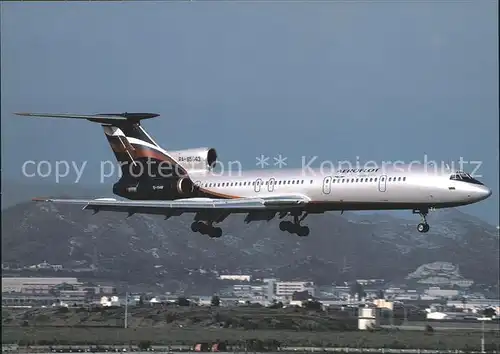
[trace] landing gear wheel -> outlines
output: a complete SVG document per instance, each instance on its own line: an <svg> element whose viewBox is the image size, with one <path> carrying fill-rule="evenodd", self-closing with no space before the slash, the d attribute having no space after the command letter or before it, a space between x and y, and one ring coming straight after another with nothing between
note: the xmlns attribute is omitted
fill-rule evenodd
<svg viewBox="0 0 500 354"><path fill-rule="evenodd" d="M199 232L201 231L203 227L203 223L195 221L191 225L191 230L194 232Z"/></svg>
<svg viewBox="0 0 500 354"><path fill-rule="evenodd" d="M209 236L212 238L220 238L222 235L222 229L219 227L214 227L216 228L211 228L209 232Z"/></svg>
<svg viewBox="0 0 500 354"><path fill-rule="evenodd" d="M293 223L289 221L281 221L279 225L281 231L287 231L291 233L293 229Z"/></svg>
<svg viewBox="0 0 500 354"><path fill-rule="evenodd" d="M309 227L305 226L300 226L297 231L297 235L301 237L304 237L309 235L310 231Z"/></svg>
<svg viewBox="0 0 500 354"><path fill-rule="evenodd" d="M424 208L422 209L414 209L413 212L414 214L418 213L420 215L421 219L421 223L418 224L417 227L418 232L422 233L426 233L429 231L430 227L428 223L427 224L426 215L427 217L429 211L428 208Z"/></svg>
<svg viewBox="0 0 500 354"><path fill-rule="evenodd" d="M417 230L421 233L426 233L428 232L430 228L429 224L425 223L419 223L417 227Z"/></svg>
<svg viewBox="0 0 500 354"><path fill-rule="evenodd" d="M278 224L281 231L286 231L292 234L296 234L301 237L308 236L310 231L307 226L302 226L301 223L306 217L308 214L308 212L303 212L294 211L286 214L293 216L293 221L282 221Z"/></svg>

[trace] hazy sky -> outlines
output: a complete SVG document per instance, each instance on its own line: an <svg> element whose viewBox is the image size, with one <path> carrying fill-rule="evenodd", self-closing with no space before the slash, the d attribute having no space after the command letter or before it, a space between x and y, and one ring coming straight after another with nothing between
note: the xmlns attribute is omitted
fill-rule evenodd
<svg viewBox="0 0 500 354"><path fill-rule="evenodd" d="M74 161L79 165L88 160L81 183L87 185L99 183L100 160L112 160L113 156L99 126L83 121L36 120L11 115L17 111L90 113L136 111L161 113L161 117L144 122L144 126L164 148L177 149L204 146L216 147L223 161L239 160L245 169L254 169L257 156L283 154L289 167L301 167L302 156L318 156L318 160L383 161L427 159L441 161L482 161L479 178L493 188L494 195L481 204L461 209L498 225L498 113L498 12L495 0L464 2L297 2L156 2L1 3L2 173L28 183L33 180L21 174L25 160ZM74 171L61 182L72 183L76 179ZM468 163L463 169L471 173L476 166ZM111 186L115 179L111 178L105 182Z"/></svg>

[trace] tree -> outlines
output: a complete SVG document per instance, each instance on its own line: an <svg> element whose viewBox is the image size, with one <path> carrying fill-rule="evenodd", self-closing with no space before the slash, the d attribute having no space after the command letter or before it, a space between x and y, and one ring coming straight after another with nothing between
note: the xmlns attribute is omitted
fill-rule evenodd
<svg viewBox="0 0 500 354"><path fill-rule="evenodd" d="M491 318L496 315L496 311L492 308L487 308L482 311L482 315L485 317L487 317Z"/></svg>
<svg viewBox="0 0 500 354"><path fill-rule="evenodd" d="M177 304L179 306L183 306L185 307L190 306L190 302L187 298L183 297L178 297Z"/></svg>
<svg viewBox="0 0 500 354"><path fill-rule="evenodd" d="M151 348L151 342L146 340L142 340L144 341L140 341L138 345L139 349L143 350L144 351L145 351Z"/></svg>
<svg viewBox="0 0 500 354"><path fill-rule="evenodd" d="M310 299L311 297L311 296L307 290L301 292L297 292L295 291L292 295L292 300L295 301L306 301Z"/></svg>
<svg viewBox="0 0 500 354"><path fill-rule="evenodd" d="M279 302L275 302L269 306L269 308L274 309L279 309L284 307L282 306L284 306L282 302L281 301Z"/></svg>
<svg viewBox="0 0 500 354"><path fill-rule="evenodd" d="M314 301L304 301L303 303L303 307L309 310L322 310L322 303L318 301L312 300Z"/></svg>
<svg viewBox="0 0 500 354"><path fill-rule="evenodd" d="M211 305L215 307L221 306L220 305L220 298L216 295L214 295L211 300Z"/></svg>
<svg viewBox="0 0 500 354"><path fill-rule="evenodd" d="M366 295L365 291L364 291L363 287L360 283L356 282L355 283L351 285L350 292L351 296L358 295L358 299L364 298Z"/></svg>

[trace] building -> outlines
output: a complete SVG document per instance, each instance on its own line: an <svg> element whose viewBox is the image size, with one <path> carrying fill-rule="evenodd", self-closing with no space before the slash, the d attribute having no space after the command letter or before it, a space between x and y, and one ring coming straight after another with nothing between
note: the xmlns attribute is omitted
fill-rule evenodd
<svg viewBox="0 0 500 354"><path fill-rule="evenodd" d="M116 296L106 297L108 296L103 296L100 301L100 305L104 307L119 306L122 304L120 298Z"/></svg>
<svg viewBox="0 0 500 354"><path fill-rule="evenodd" d="M367 330L371 328L375 328L379 326L380 324L380 319L379 310L378 312L376 308L369 307L359 308L358 323L358 329L361 330Z"/></svg>
<svg viewBox="0 0 500 354"><path fill-rule="evenodd" d="M487 308L493 308L497 314L500 314L500 299L465 299L460 301L447 301L447 307L455 308L470 312L476 313L481 311Z"/></svg>
<svg viewBox="0 0 500 354"><path fill-rule="evenodd" d="M17 293L40 294L48 294L51 289L58 285L63 284L76 285L80 285L77 278L53 277L48 278L32 277L2 277L2 293Z"/></svg>
<svg viewBox="0 0 500 354"><path fill-rule="evenodd" d="M275 284L276 288L275 295L279 297L282 296L286 297L290 297L296 292L300 292L307 291L312 296L316 295L315 294L314 284L310 282L297 281L295 282L276 282Z"/></svg>
<svg viewBox="0 0 500 354"><path fill-rule="evenodd" d="M219 278L221 280L226 280L239 281L243 281L250 282L251 278L251 276L249 275L220 275Z"/></svg>
<svg viewBox="0 0 500 354"><path fill-rule="evenodd" d="M276 285L277 279L273 278L265 278L267 279L263 279L263 283L266 284L267 288L266 293L265 295L268 301L270 301L273 299L274 299L276 292Z"/></svg>
<svg viewBox="0 0 500 354"><path fill-rule="evenodd" d="M232 294L237 297L246 297L265 296L265 295L267 291L267 287L265 285L261 285L239 284L235 284L232 288Z"/></svg>
<svg viewBox="0 0 500 354"><path fill-rule="evenodd" d="M431 287L425 291L426 295L438 298L451 298L455 297L459 295L459 291L458 290L450 289L442 289L439 287Z"/></svg>
<svg viewBox="0 0 500 354"><path fill-rule="evenodd" d="M394 302L383 299L375 299L374 301L373 299L373 303L377 308L391 310L391 312L394 308Z"/></svg>
<svg viewBox="0 0 500 354"><path fill-rule="evenodd" d="M356 282L364 286L371 285L381 285L385 283L385 280L383 279L356 279Z"/></svg>

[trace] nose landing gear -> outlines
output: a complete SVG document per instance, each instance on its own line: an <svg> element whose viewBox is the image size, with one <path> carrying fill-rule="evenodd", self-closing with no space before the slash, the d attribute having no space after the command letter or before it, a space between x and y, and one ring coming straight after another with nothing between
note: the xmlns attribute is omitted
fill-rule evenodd
<svg viewBox="0 0 500 354"><path fill-rule="evenodd" d="M427 222L426 217L428 213L429 210L427 209L414 209L413 212L415 214L419 214L421 217L421 223L418 224L417 227L418 232L422 233L426 233L429 231L430 227L428 223Z"/></svg>

